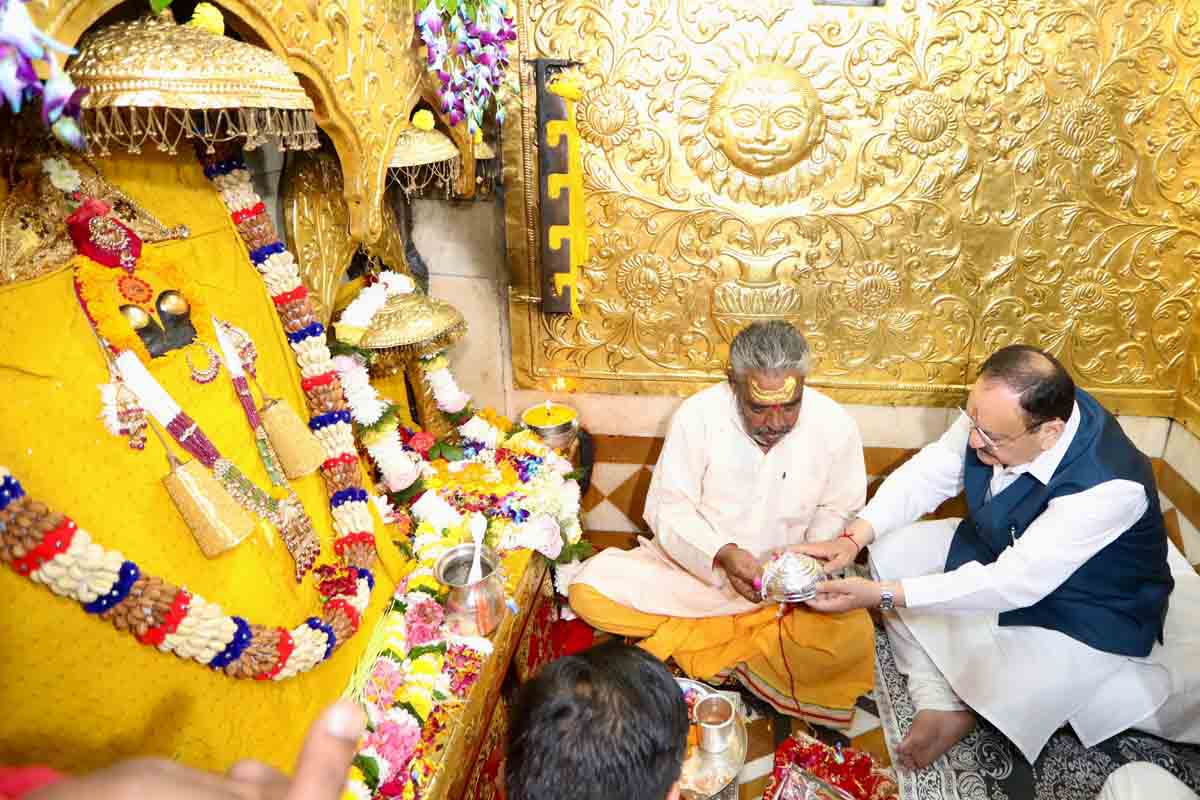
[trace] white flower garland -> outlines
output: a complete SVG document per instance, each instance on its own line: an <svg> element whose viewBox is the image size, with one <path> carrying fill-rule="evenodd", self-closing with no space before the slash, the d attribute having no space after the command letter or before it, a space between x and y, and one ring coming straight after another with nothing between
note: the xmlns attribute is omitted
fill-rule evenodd
<svg viewBox="0 0 1200 800"><path fill-rule="evenodd" d="M470 396L458 386L449 368L448 361L443 351L432 357L420 359L425 379L429 386L439 409L448 414L458 414L466 408L470 401Z"/></svg>
<svg viewBox="0 0 1200 800"><path fill-rule="evenodd" d="M418 454L406 448L400 439L397 422L393 420L374 431L369 431L361 437L364 445L380 470L384 481L390 491L398 492L408 488L420 477L423 462ZM389 407L370 383L367 368L357 357L339 356L332 361L339 375L352 416L359 425L369 427L377 424Z"/></svg>

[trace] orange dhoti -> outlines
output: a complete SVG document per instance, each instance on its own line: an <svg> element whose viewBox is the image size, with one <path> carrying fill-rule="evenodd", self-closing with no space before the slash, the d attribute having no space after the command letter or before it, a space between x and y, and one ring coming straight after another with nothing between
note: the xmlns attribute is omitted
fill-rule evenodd
<svg viewBox="0 0 1200 800"><path fill-rule="evenodd" d="M840 614L821 614L794 605L781 617L773 604L739 614L694 618L685 618L645 613L619 604L585 583L573 583L569 589L570 604L575 613L595 628L612 634L642 639L640 646L662 660L671 658L691 677L707 681L732 674L749 690L782 713L828 727L844 729L852 724L855 700L874 686L874 631L868 613L862 610Z"/></svg>

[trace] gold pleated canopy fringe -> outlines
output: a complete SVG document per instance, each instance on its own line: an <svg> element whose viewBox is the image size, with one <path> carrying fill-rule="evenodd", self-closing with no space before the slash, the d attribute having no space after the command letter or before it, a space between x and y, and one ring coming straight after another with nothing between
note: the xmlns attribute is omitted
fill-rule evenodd
<svg viewBox="0 0 1200 800"><path fill-rule="evenodd" d="M408 197L420 192L432 183L443 185L448 191L459 175L461 167L460 152L452 139L444 133L436 129L426 131L409 127L401 132L389 164L389 176Z"/></svg>
<svg viewBox="0 0 1200 800"><path fill-rule="evenodd" d="M445 349L459 340L466 331L466 323L462 314L448 303L421 293L414 292L392 296L373 319L360 344L364 349L391 351L397 354L406 353L424 356Z"/></svg>
<svg viewBox="0 0 1200 800"><path fill-rule="evenodd" d="M87 36L67 68L77 86L90 90L83 100L83 129L90 146L105 155L115 146L137 154L148 142L172 154L184 139L199 139L211 147L220 142L244 138L247 150L274 139L282 149L311 149L318 146L313 104L286 63L270 51L196 27L176 25L169 11L132 21L116 23Z"/></svg>

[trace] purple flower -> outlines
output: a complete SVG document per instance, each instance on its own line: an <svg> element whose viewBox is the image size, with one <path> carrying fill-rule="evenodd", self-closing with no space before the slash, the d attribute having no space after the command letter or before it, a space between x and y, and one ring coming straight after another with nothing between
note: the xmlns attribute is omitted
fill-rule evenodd
<svg viewBox="0 0 1200 800"><path fill-rule="evenodd" d="M14 46L29 59L42 59L46 55L43 43L49 41L36 28L25 6L24 0L0 0L0 44Z"/></svg>
<svg viewBox="0 0 1200 800"><path fill-rule="evenodd" d="M40 83L31 60L15 46L0 44L0 94L8 103L13 113L19 113L26 95L40 93Z"/></svg>
<svg viewBox="0 0 1200 800"><path fill-rule="evenodd" d="M512 18L503 16L498 33L501 39L505 41L512 41L516 40L517 36Z"/></svg>
<svg viewBox="0 0 1200 800"><path fill-rule="evenodd" d="M449 86L451 82L451 77L450 73L444 70L440 69L436 71L436 76L443 87Z"/></svg>
<svg viewBox="0 0 1200 800"><path fill-rule="evenodd" d="M464 118L464 114L456 107L449 112L449 123L452 127L456 126L462 122Z"/></svg>
<svg viewBox="0 0 1200 800"><path fill-rule="evenodd" d="M49 126L62 116L78 119L80 111L80 103L87 90L75 87L69 75L56 64L58 63L51 58L51 76L45 83L43 89L42 115L43 123Z"/></svg>
<svg viewBox="0 0 1200 800"><path fill-rule="evenodd" d="M490 69L497 61L490 50L491 49L484 49L476 58L476 62L481 65Z"/></svg>
<svg viewBox="0 0 1200 800"><path fill-rule="evenodd" d="M496 35L489 31L485 30L481 30L478 37L481 44L485 46L492 46L498 43L500 40Z"/></svg>
<svg viewBox="0 0 1200 800"><path fill-rule="evenodd" d="M427 6L418 15L416 19L417 26L430 33L435 36L441 33L444 24L440 8L435 0L431 0Z"/></svg>

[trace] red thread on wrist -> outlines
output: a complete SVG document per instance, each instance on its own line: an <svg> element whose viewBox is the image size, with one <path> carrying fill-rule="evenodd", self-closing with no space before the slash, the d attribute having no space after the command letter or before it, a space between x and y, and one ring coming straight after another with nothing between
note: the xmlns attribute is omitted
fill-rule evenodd
<svg viewBox="0 0 1200 800"><path fill-rule="evenodd" d="M856 545L856 553L861 551L862 547L848 530L843 529L838 538L846 538Z"/></svg>

